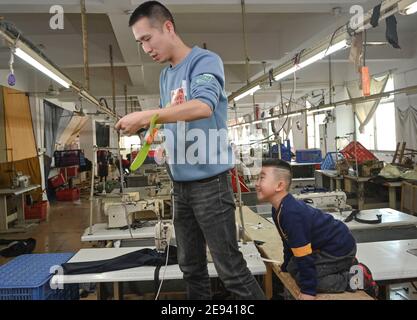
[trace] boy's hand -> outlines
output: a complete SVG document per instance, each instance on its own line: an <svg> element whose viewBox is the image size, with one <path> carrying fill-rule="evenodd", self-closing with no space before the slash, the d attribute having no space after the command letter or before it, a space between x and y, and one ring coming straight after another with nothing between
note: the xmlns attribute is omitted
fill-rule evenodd
<svg viewBox="0 0 417 320"><path fill-rule="evenodd" d="M316 300L316 296L314 296L306 294L300 293L298 297L298 300Z"/></svg>
<svg viewBox="0 0 417 320"><path fill-rule="evenodd" d="M137 133L139 129L149 126L151 118L152 118L153 112L149 111L143 111L141 112L134 112L125 116L119 120L115 126L115 129L126 135L131 135Z"/></svg>

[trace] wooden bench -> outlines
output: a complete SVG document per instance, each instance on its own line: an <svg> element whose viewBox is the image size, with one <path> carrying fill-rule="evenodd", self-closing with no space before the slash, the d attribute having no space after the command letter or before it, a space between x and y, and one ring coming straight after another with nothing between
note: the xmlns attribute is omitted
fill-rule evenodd
<svg viewBox="0 0 417 320"><path fill-rule="evenodd" d="M280 266L283 261L283 246L282 241L276 229L275 225L264 218L258 215L248 208L244 206L243 208L243 218L245 225L245 239L248 241L252 241L256 240L264 243L256 245L262 257L269 260L273 260L275 262L265 262L267 269L265 288L267 298L272 298L272 273L273 271L293 297L297 298L300 292L299 288L295 281L289 273L282 272ZM373 298L366 294L364 291L359 290L354 293L347 292L335 294L317 294L317 300L373 300ZM236 222L241 225L239 210L237 207L236 212Z"/></svg>
<svg viewBox="0 0 417 320"><path fill-rule="evenodd" d="M402 182L401 203L401 211L406 212L404 211L408 212L413 215L417 215L417 185L414 185L410 183L404 181Z"/></svg>

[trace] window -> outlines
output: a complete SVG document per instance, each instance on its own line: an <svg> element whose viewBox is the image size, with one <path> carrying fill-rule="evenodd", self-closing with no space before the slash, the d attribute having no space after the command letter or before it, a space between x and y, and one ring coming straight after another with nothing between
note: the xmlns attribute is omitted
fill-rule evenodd
<svg viewBox="0 0 417 320"><path fill-rule="evenodd" d="M374 130L375 124L375 116L365 125L363 133L360 132L359 129L360 124L357 118L355 118L356 125L357 131L357 140L367 149L372 150L376 150L375 145L375 134Z"/></svg>
<svg viewBox="0 0 417 320"><path fill-rule="evenodd" d="M122 136L121 139L120 147L125 149L122 153L124 156L131 153L131 151L135 151L139 149L140 147L141 142L139 136L137 135L133 135L131 136Z"/></svg>
<svg viewBox="0 0 417 320"><path fill-rule="evenodd" d="M326 116L325 114L313 114L308 116L307 115L307 120L308 142L308 148L320 148L320 134L319 127L321 123L322 125Z"/></svg>
<svg viewBox="0 0 417 320"><path fill-rule="evenodd" d="M359 133L359 123L357 119L355 119L356 124L357 138L360 143L364 145L366 149L373 150L394 151L396 147L396 138L395 115L395 105L393 96L381 100L374 115L364 129L364 133ZM384 93L386 92L394 90L394 83L392 75L388 80Z"/></svg>

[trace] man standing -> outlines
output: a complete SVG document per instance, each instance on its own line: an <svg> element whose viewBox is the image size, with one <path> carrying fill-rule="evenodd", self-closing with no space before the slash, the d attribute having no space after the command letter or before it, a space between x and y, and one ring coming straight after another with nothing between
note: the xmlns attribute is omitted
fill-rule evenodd
<svg viewBox="0 0 417 320"><path fill-rule="evenodd" d="M219 276L227 289L241 299L265 299L263 292L247 267L246 262L238 248L235 223L235 206L231 184L227 172L233 167L232 152L227 140L227 99L224 89L224 69L220 57L209 51L198 47L188 48L176 33L174 19L168 9L157 1L149 1L142 4L132 13L129 23L135 37L145 52L155 61L161 63L169 62L169 66L163 69L160 76L160 109L132 113L124 117L116 124L116 128L126 134L134 134L141 128L148 126L153 115L158 114L158 122L165 125L165 131L173 133L166 135L169 161L168 165L174 184L174 223L178 252L178 261L187 285L188 299L211 299L210 284L207 267L206 245L208 247ZM206 139L203 143L204 148L191 149L195 139ZM192 156L193 160L197 152L199 161L189 161Z"/></svg>

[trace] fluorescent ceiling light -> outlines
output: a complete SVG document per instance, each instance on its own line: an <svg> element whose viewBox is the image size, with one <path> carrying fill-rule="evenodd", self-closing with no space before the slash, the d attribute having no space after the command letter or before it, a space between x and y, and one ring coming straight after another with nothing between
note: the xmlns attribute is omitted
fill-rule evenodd
<svg viewBox="0 0 417 320"><path fill-rule="evenodd" d="M57 82L61 85L66 88L70 88L70 83L66 81L43 65L25 52L19 48L16 48L14 53L20 58L34 67L49 77Z"/></svg>
<svg viewBox="0 0 417 320"><path fill-rule="evenodd" d="M335 44L306 60L281 73L274 77L275 81L278 81L299 70L313 63L322 59L327 56L332 54L347 47L347 40L345 39Z"/></svg>
<svg viewBox="0 0 417 320"><path fill-rule="evenodd" d="M299 65L299 69L303 68L313 63L322 59L327 56L332 54L347 47L347 42L348 41L344 40L336 44L331 46L327 49L300 63Z"/></svg>
<svg viewBox="0 0 417 320"><path fill-rule="evenodd" d="M297 71L297 66L295 66L281 73L274 77L275 81L278 81L284 78L285 78L291 74Z"/></svg>
<svg viewBox="0 0 417 320"><path fill-rule="evenodd" d="M307 112L307 114L311 114L323 111L331 110L335 108L335 106L329 106L331 107L327 107L325 108L312 110Z"/></svg>
<svg viewBox="0 0 417 320"><path fill-rule="evenodd" d="M234 97L234 101L237 101L247 96L248 95L252 95L261 88L260 85L258 85L246 91L235 98Z"/></svg>
<svg viewBox="0 0 417 320"><path fill-rule="evenodd" d="M400 13L405 15L409 15L413 14L417 12L417 1L413 0L406 0L402 1L398 4Z"/></svg>
<svg viewBox="0 0 417 320"><path fill-rule="evenodd" d="M296 117L302 115L302 112L297 112L292 114L286 115L284 115L274 116L268 119L265 119L265 122L274 121L279 119L280 118L284 118L289 117L287 118Z"/></svg>
<svg viewBox="0 0 417 320"><path fill-rule="evenodd" d="M289 118L298 116L302 115L302 112L298 112L296 113L290 114L285 117L288 117Z"/></svg>

